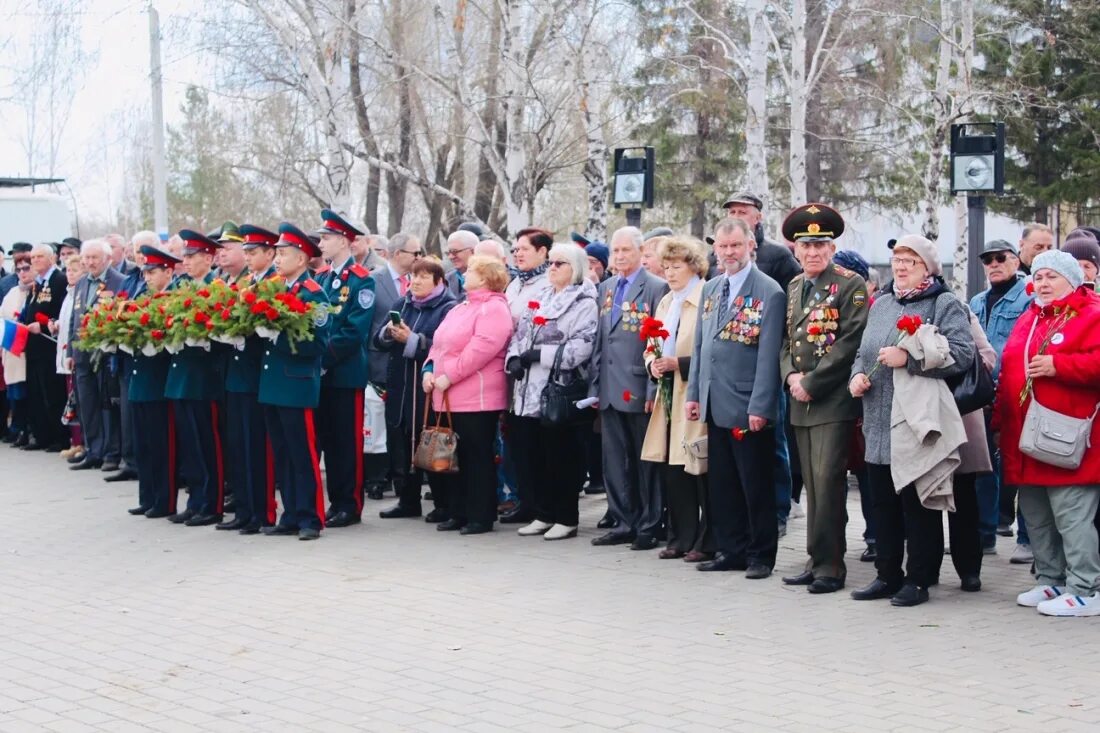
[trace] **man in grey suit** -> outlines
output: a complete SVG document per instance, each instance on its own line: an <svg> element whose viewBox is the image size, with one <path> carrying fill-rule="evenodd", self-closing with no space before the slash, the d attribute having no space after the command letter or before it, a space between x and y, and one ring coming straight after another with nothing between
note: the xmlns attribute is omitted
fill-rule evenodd
<svg viewBox="0 0 1100 733"><path fill-rule="evenodd" d="M709 472L709 517L719 551L713 560L696 565L699 571L746 570L747 579L767 578L774 567L778 538L774 476L775 435L780 386L779 357L785 322L785 296L779 285L753 265L754 236L746 222L730 217L716 226L714 249L724 273L704 285L685 404L687 420L706 420L708 428Z"/></svg>
<svg viewBox="0 0 1100 733"><path fill-rule="evenodd" d="M600 307L599 325L592 360L590 396L598 398L601 415L604 476L610 514L618 525L606 534L592 540L592 545L614 545L632 542L631 549L642 550L655 548L662 518L663 503L656 464L642 461L640 457L656 387L648 378L643 361L644 342L638 337L642 321L655 313L657 304L669 289L665 282L642 269L642 232L634 227L625 227L616 231L611 237L611 260L618 274L599 285L597 301Z"/></svg>
<svg viewBox="0 0 1100 733"><path fill-rule="evenodd" d="M107 379L105 362L98 371L93 365L93 353L72 347L85 314L93 309L101 296L112 295L121 287L124 276L110 266L112 251L110 245L105 239L86 241L81 250L81 260L86 272L74 287L73 314L70 327L68 356L71 362L80 420L84 438L86 452L83 460L71 466L71 470L84 470L112 466L117 469L120 458L120 442L119 425L112 423L112 414L107 393Z"/></svg>

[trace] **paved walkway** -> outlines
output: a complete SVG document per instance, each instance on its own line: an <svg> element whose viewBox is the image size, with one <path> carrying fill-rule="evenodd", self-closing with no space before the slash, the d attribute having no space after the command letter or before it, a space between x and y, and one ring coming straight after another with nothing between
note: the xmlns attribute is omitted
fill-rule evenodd
<svg viewBox="0 0 1100 733"><path fill-rule="evenodd" d="M239 535L127 516L137 484L104 484L98 472L69 473L57 456L0 449L0 497L7 517L0 542L0 731L20 731L546 731L550 729L648 731L1095 731L1100 725L1100 619L1045 619L1012 603L1016 593L1030 585L1026 569L1006 563L1012 540L1000 539L1000 555L987 558L983 593L961 594L948 559L932 602L914 610L850 601L846 594L812 596L772 579L748 582L739 573L701 574L679 561L659 561L655 553L589 546L604 505L602 497L582 498L582 538L554 544L504 531L469 538L439 534L419 520L378 520L376 510L391 502L370 502L367 524L325 532L320 542ZM857 496L851 496L849 589L870 581L872 568L855 560L861 531ZM801 565L804 522L796 521L781 546L777 575Z"/></svg>

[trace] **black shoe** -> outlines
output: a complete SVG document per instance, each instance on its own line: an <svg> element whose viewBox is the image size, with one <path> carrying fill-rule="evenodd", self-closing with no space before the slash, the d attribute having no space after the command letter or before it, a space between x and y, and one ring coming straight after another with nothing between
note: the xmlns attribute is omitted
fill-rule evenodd
<svg viewBox="0 0 1100 733"><path fill-rule="evenodd" d="M121 468L119 462L109 462L105 461L101 466L101 470L105 472L112 472L117 471Z"/></svg>
<svg viewBox="0 0 1100 733"><path fill-rule="evenodd" d="M161 518L170 517L171 513L166 510L160 510L150 509L144 514L148 518Z"/></svg>
<svg viewBox="0 0 1100 733"><path fill-rule="evenodd" d="M789 575L781 579L784 585L809 585L814 582L814 575L812 570L807 570L796 575Z"/></svg>
<svg viewBox="0 0 1100 733"><path fill-rule="evenodd" d="M108 476L103 479L106 482L117 482L137 480L139 478L137 472L132 469L126 468L115 474Z"/></svg>
<svg viewBox="0 0 1100 733"><path fill-rule="evenodd" d="M634 542L634 537L633 533L627 532L616 532L612 531L591 540L591 544L595 546L611 546L615 545L628 544Z"/></svg>
<svg viewBox="0 0 1100 733"><path fill-rule="evenodd" d="M996 530L996 534L1000 536L1008 537L1012 537L1014 533L1010 525L1006 524L999 524Z"/></svg>
<svg viewBox="0 0 1100 733"><path fill-rule="evenodd" d="M975 575L969 575L962 578L960 587L962 591L969 592L977 592L981 590L982 584L979 576Z"/></svg>
<svg viewBox="0 0 1100 733"><path fill-rule="evenodd" d="M837 578L825 577L815 578L816 579L807 587L807 591L812 594L820 594L833 593L843 589L845 584L843 580Z"/></svg>
<svg viewBox="0 0 1100 733"><path fill-rule="evenodd" d="M222 507L222 513L236 513L237 502L233 494L229 494L224 499Z"/></svg>
<svg viewBox="0 0 1100 733"><path fill-rule="evenodd" d="M365 493L366 498L373 500L379 500L383 499L385 490L385 483L377 483L366 486Z"/></svg>
<svg viewBox="0 0 1100 733"><path fill-rule="evenodd" d="M31 440L26 444L22 446L22 450L27 451L36 451L43 450L44 447L35 441Z"/></svg>
<svg viewBox="0 0 1100 733"><path fill-rule="evenodd" d="M738 559L724 552L717 552L713 560L701 562L696 565L696 569L703 572L718 571L730 571L737 570L741 571L749 569L747 563L743 560Z"/></svg>
<svg viewBox="0 0 1100 733"><path fill-rule="evenodd" d="M184 511L169 515L168 520L176 524L182 524L194 517L195 513L189 509Z"/></svg>
<svg viewBox="0 0 1100 733"><path fill-rule="evenodd" d="M66 462L71 465L79 464L85 461L87 456L86 452L82 451L73 456L66 459Z"/></svg>
<svg viewBox="0 0 1100 733"><path fill-rule="evenodd" d="M326 520L326 527L338 528L350 526L361 522L361 517L357 515L342 511L334 514L330 520Z"/></svg>
<svg viewBox="0 0 1100 733"><path fill-rule="evenodd" d="M239 529L239 535L252 535L259 534L262 528L258 525L250 524Z"/></svg>
<svg viewBox="0 0 1100 733"><path fill-rule="evenodd" d="M598 495L606 493L606 489L602 483L598 483L594 484L591 483L583 489L586 495Z"/></svg>
<svg viewBox="0 0 1100 733"><path fill-rule="evenodd" d="M313 528L306 528L300 530L298 533L298 537L299 541L308 541L315 540L320 538L320 531Z"/></svg>
<svg viewBox="0 0 1100 733"><path fill-rule="evenodd" d="M183 522L185 526L205 526L217 524L221 522L222 518L221 514L196 514Z"/></svg>
<svg viewBox="0 0 1100 733"><path fill-rule="evenodd" d="M102 465L102 461L97 459L88 459L86 458L70 466L70 470L90 470L99 469Z"/></svg>
<svg viewBox="0 0 1100 733"><path fill-rule="evenodd" d="M470 522L460 529L460 535L473 535L491 532L493 529L492 525L478 522Z"/></svg>
<svg viewBox="0 0 1100 733"><path fill-rule="evenodd" d="M915 584L910 583L906 583L897 593L893 595L890 602L892 606L901 607L909 607L923 604L929 600L929 595L927 589L921 588Z"/></svg>
<svg viewBox="0 0 1100 733"><path fill-rule="evenodd" d="M858 559L862 562L874 562L877 558L877 550L875 545L868 545Z"/></svg>
<svg viewBox="0 0 1100 733"><path fill-rule="evenodd" d="M235 517L232 521L224 522L220 523L215 526L215 530L222 530L226 531L233 530L239 530L247 526L247 522Z"/></svg>
<svg viewBox="0 0 1100 733"><path fill-rule="evenodd" d="M535 519L534 515L527 507L522 504L518 504L513 509L501 515L499 521L503 524L527 524Z"/></svg>
<svg viewBox="0 0 1100 733"><path fill-rule="evenodd" d="M269 527L263 527L260 531L266 536L287 536L296 535L300 532L296 527L292 527L281 525L277 525Z"/></svg>
<svg viewBox="0 0 1100 733"><path fill-rule="evenodd" d="M389 509L379 512L379 516L384 519L395 518L401 518L420 517L422 513L421 506L412 507L399 503Z"/></svg>
<svg viewBox="0 0 1100 733"><path fill-rule="evenodd" d="M599 529L612 529L616 527L617 521L609 513L605 513L605 515L597 522L596 527Z"/></svg>
<svg viewBox="0 0 1100 733"><path fill-rule="evenodd" d="M66 450L70 446L63 444L59 443L51 444L44 449L46 453L60 453L62 450Z"/></svg>
<svg viewBox="0 0 1100 733"><path fill-rule="evenodd" d="M12 442L12 446L16 448L22 448L28 445L30 441L29 435L25 433L22 433Z"/></svg>
<svg viewBox="0 0 1100 733"><path fill-rule="evenodd" d="M772 568L763 564L756 563L749 565L745 573L745 579L763 579L769 577L772 573Z"/></svg>
<svg viewBox="0 0 1100 733"><path fill-rule="evenodd" d="M438 531L454 531L461 530L465 525L464 521L452 518L435 525Z"/></svg>
<svg viewBox="0 0 1100 733"><path fill-rule="evenodd" d="M645 533L639 533L631 545L630 549L637 551L650 550L656 548L659 544L657 538L652 535Z"/></svg>
<svg viewBox="0 0 1100 733"><path fill-rule="evenodd" d="M141 515L145 515L151 509L148 507L138 506L132 508L128 510L128 514L136 516Z"/></svg>
<svg viewBox="0 0 1100 733"><path fill-rule="evenodd" d="M435 508L428 513L424 518L426 523L437 524L448 520L451 516L447 512L441 509Z"/></svg>
<svg viewBox="0 0 1100 733"><path fill-rule="evenodd" d="M859 601L877 600L891 597L900 590L900 586L891 586L877 578L863 588L854 591L850 594L853 599Z"/></svg>

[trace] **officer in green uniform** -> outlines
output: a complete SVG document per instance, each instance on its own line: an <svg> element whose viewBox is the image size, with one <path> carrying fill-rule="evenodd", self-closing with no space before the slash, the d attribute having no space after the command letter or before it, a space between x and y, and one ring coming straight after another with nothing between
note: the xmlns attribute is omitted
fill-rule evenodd
<svg viewBox="0 0 1100 733"><path fill-rule="evenodd" d="M280 225L275 265L279 275L284 278L291 292L305 302L313 305L313 339L297 343L295 352L283 334L263 350L258 399L264 410L265 423L275 457L277 482L282 492L284 511L277 524L262 530L265 535L298 535L301 540L317 540L324 525L324 496L319 464L315 415L321 388L321 361L328 348L330 317L327 298L322 287L310 277L308 267L309 259L320 256L320 249L306 234L293 225L285 222Z"/></svg>
<svg viewBox="0 0 1100 733"><path fill-rule="evenodd" d="M807 585L810 593L831 593L842 589L845 581L846 473L849 446L860 407L845 387L867 320L869 306L865 281L856 274L831 262L836 250L835 241L844 232L844 221L838 212L822 203L810 203L792 210L781 227L784 237L795 244L795 253L804 271L792 279L787 291L786 336L780 356L781 378L791 397L789 416L795 435L807 498L807 547L809 558L804 572L782 579L788 585Z"/></svg>
<svg viewBox="0 0 1100 733"><path fill-rule="evenodd" d="M139 506L129 510L131 514L155 518L167 517L176 511L176 465L174 425L169 403L165 396L165 387L172 357L167 351L159 351L152 357L138 351L129 362L128 396L134 427L134 448L139 484ZM142 245L140 251L144 258L142 270L148 296L152 297L168 288L172 280L175 266L182 260L151 245Z"/></svg>
<svg viewBox="0 0 1100 733"><path fill-rule="evenodd" d="M375 283L368 270L355 262L350 247L355 238L364 233L328 208L321 211L322 227L314 233L320 237L320 250L331 266L329 270L316 278L330 301L332 318L329 330L329 344L322 360L323 373L318 411L320 447L324 457L329 500L326 527L343 527L360 522L364 499L363 482L364 392L369 380L367 345L369 341L375 301Z"/></svg>
<svg viewBox="0 0 1100 733"><path fill-rule="evenodd" d="M274 525L276 510L275 496L274 458L264 420L264 411L257 398L266 340L254 334L246 337L243 349L228 349L226 364L226 454L232 457L227 466L228 478L234 489L234 520L217 524L217 530L236 530L245 535L260 533L261 527ZM239 228L247 269L235 282L239 287L247 287L277 275L273 263L278 235L256 226L245 224Z"/></svg>
<svg viewBox="0 0 1100 733"><path fill-rule="evenodd" d="M199 346L186 346L172 356L164 394L172 402L179 440L181 469L190 491L186 510L172 515L169 520L189 526L201 526L219 523L222 517L224 477L217 402L222 395L223 385L222 361L211 351ZM209 284L215 279L212 269L214 259L220 246L217 242L196 231L185 229L178 233L184 241L183 262L185 273L178 277L171 287L178 288L194 283Z"/></svg>

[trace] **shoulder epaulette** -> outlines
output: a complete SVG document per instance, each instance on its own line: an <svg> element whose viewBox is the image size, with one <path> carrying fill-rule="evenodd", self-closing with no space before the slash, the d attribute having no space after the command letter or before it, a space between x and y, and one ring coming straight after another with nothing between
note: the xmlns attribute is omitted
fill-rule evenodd
<svg viewBox="0 0 1100 733"><path fill-rule="evenodd" d="M314 293L322 291L321 287L315 280L308 278L302 282L303 287L307 290Z"/></svg>
<svg viewBox="0 0 1100 733"><path fill-rule="evenodd" d="M854 272L834 263L832 266L835 273L843 277L848 278L852 277L855 273Z"/></svg>
<svg viewBox="0 0 1100 733"><path fill-rule="evenodd" d="M352 273L358 277L362 278L366 278L370 275L370 271L368 269L357 263L352 265L349 269Z"/></svg>

